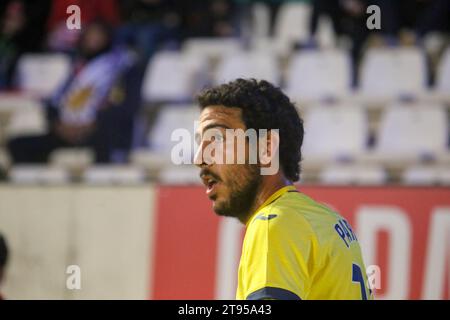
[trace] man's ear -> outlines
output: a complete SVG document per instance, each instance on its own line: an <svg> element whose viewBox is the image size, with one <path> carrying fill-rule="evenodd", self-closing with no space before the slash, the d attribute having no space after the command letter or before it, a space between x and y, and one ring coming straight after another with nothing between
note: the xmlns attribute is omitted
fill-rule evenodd
<svg viewBox="0 0 450 320"><path fill-rule="evenodd" d="M279 150L280 142L279 129L271 129L264 135L260 136L259 141L259 156L260 164L264 166L269 164L275 160L278 162Z"/></svg>

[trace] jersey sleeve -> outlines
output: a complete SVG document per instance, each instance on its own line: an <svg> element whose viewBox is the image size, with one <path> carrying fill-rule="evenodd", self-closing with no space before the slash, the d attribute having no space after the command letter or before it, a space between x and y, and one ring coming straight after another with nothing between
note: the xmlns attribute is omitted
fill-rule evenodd
<svg viewBox="0 0 450 320"><path fill-rule="evenodd" d="M248 228L243 250L243 257L240 268L241 276L240 283L242 291L240 294L243 299L255 300L266 299L299 300L306 298L310 285L310 277L314 262L314 237L308 225L303 220L293 218L293 215L285 214L278 214L272 211L269 215L265 213L256 217Z"/></svg>

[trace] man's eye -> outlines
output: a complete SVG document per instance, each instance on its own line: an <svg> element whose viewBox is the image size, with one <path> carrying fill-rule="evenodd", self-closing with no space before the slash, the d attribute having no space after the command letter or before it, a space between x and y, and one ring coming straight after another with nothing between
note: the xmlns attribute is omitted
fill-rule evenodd
<svg viewBox="0 0 450 320"><path fill-rule="evenodd" d="M214 141L219 142L223 142L224 140L224 138L222 134L215 134L214 137Z"/></svg>

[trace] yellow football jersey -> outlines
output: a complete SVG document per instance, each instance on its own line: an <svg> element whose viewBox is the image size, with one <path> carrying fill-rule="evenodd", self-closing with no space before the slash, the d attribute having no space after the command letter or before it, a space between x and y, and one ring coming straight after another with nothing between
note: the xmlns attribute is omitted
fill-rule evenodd
<svg viewBox="0 0 450 320"><path fill-rule="evenodd" d="M327 207L316 202L307 196L297 191L294 186L287 186L274 193L252 216L247 223L238 275L238 284L236 299L290 299L373 299L373 295L367 284L367 278L359 244L350 226L345 219Z"/></svg>

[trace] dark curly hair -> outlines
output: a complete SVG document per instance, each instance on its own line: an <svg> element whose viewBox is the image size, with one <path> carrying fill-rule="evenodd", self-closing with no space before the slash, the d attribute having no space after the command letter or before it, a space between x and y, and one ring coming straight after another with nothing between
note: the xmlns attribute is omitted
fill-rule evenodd
<svg viewBox="0 0 450 320"><path fill-rule="evenodd" d="M0 269L4 267L6 264L8 257L8 250L6 241L2 235L1 233L0 236Z"/></svg>
<svg viewBox="0 0 450 320"><path fill-rule="evenodd" d="M259 129L279 129L280 141L279 154L281 167L285 176L293 182L299 180L301 155L301 146L303 142L304 131L303 122L298 113L294 105L286 95L278 88L267 81L263 80L258 81L254 79L236 79L234 81L211 88L205 89L196 97L201 109L213 105L221 105L227 107L236 107L242 109L243 121L247 129L252 128L258 132Z"/></svg>

